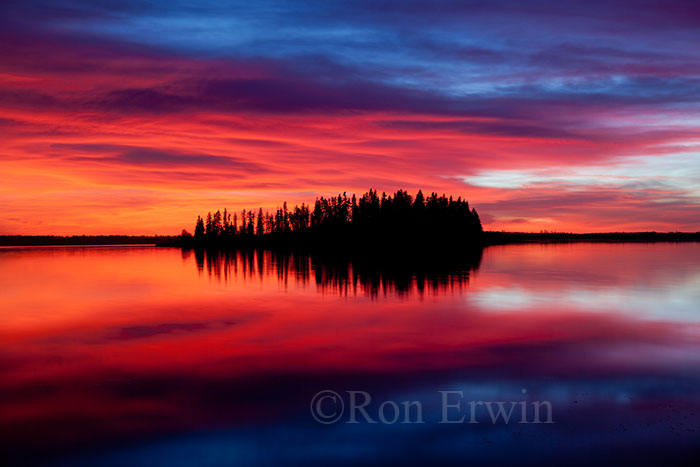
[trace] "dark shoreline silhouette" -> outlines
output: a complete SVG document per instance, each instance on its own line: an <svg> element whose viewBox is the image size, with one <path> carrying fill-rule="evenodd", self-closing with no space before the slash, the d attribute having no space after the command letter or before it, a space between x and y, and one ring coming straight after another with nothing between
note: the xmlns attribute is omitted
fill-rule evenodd
<svg viewBox="0 0 700 467"><path fill-rule="evenodd" d="M389 256L447 253L481 248L491 245L536 242L544 243L565 242L673 242L700 241L700 232L640 232L572 233L542 231L538 233L484 231L477 211L465 200L435 193L425 196L420 189L414 197L402 189L388 195L371 189L358 198L345 193L330 197L317 198L313 206L304 204L289 209L286 201L274 213L244 209L239 213L217 211L197 218L193 234L184 229L179 236L129 236L125 235L71 236L38 236L0 235L0 246L151 244L189 249L222 249L241 248L294 249Z"/></svg>
<svg viewBox="0 0 700 467"><path fill-rule="evenodd" d="M524 243L565 243L588 242L617 243L627 243L634 242L643 243L666 242L700 242L700 232L658 232L654 231L638 232L620 232L586 233L542 232L538 233L516 232L508 232L486 231L484 235L484 246L493 245Z"/></svg>
<svg viewBox="0 0 700 467"><path fill-rule="evenodd" d="M524 243L576 243L580 242L623 243L634 242L643 243L666 242L700 242L700 232L617 232L595 233L541 233L484 231L482 238L482 246ZM21 235L0 235L0 246L33 246L88 245L155 245L164 247L209 248L205 245L195 245L189 241L183 242L181 236L172 235L152 236L104 235L59 236L49 235L36 236ZM264 240L259 246L266 246ZM239 247L249 246L242 243ZM218 248L213 244L211 248Z"/></svg>
<svg viewBox="0 0 700 467"><path fill-rule="evenodd" d="M152 236L108 235L80 235L66 236L44 235L0 235L0 246L43 246L66 245L160 245L171 244L179 240L179 236L160 235Z"/></svg>
<svg viewBox="0 0 700 467"><path fill-rule="evenodd" d="M700 232L617 232L595 233L541 233L484 231L482 238L482 246L524 243L576 243L580 242L623 243L635 242L642 243L667 242L700 242ZM172 235L152 236L104 235L57 236L51 235L34 236L25 235L0 235L0 246L34 246L87 245L155 245L164 247L209 248L207 245L196 245L189 241L183 242L181 236ZM277 243L261 241L258 246L263 247ZM249 246L243 242L238 246L242 248ZM290 245L295 244L290 237ZM215 244L211 248L219 248Z"/></svg>
<svg viewBox="0 0 700 467"><path fill-rule="evenodd" d="M317 198L312 206L303 204L289 209L285 201L274 213L244 209L240 214L240 224L238 214L226 210L207 213L206 218L198 217L192 235L184 229L178 243L184 247L227 248L233 247L304 248L318 250L384 253L428 250L448 248L477 248L483 245L483 229L477 212L465 200L435 193L425 196L420 190L413 196L402 190L388 195L371 189L358 198L354 194L348 198L346 193L326 198Z"/></svg>
<svg viewBox="0 0 700 467"><path fill-rule="evenodd" d="M700 232L605 232L601 233L529 232L504 232L484 231L482 239L482 246L497 245L506 245L518 243L589 243L593 242L608 243L625 243L686 242L700 242ZM188 248L219 248L215 245L196 245L189 241L183 242L181 235L161 235L151 236L129 235L72 235L68 236L54 235L0 235L0 246L106 245L155 245L165 247ZM276 244L273 240L267 244L263 240L258 246L263 247ZM238 246L242 248L253 246L243 242ZM290 237L290 245L293 246L294 242Z"/></svg>
<svg viewBox="0 0 700 467"><path fill-rule="evenodd" d="M358 198L353 194L350 198L344 193L330 198L318 197L312 207L304 204L289 210L286 202L274 213L264 213L262 209L242 211L239 225L237 213L231 213L226 210L207 214L206 218L198 217L193 234L183 230L182 235L169 245L187 248L297 248L330 251L340 251L387 256L413 255L425 253L448 253L502 244L533 242L619 242L700 241L700 233L670 232L620 232L575 234L543 231L539 233L509 232L484 232L477 211L465 200L435 193L425 197L420 189L414 197L402 189L388 195L371 189Z"/></svg>

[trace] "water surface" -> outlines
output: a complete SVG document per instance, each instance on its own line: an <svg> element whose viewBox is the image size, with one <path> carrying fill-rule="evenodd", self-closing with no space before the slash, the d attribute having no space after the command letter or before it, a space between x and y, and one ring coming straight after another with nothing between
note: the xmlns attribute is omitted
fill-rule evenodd
<svg viewBox="0 0 700 467"><path fill-rule="evenodd" d="M0 249L0 427L5 458L20 464L43 462L52 465L264 465L443 464L595 462L603 458L647 463L691 460L696 454L700 423L700 244L578 244L497 246L446 267L373 264L256 251L220 254L151 247L41 247ZM321 390L334 390L347 401L347 391L366 391L373 399L367 410L375 422L381 401L422 401L424 423L346 423L347 415L334 424L318 424L310 410L311 399ZM464 401L550 401L554 424L493 422L481 411L477 423L440 423L443 409L440 391L462 391Z"/></svg>

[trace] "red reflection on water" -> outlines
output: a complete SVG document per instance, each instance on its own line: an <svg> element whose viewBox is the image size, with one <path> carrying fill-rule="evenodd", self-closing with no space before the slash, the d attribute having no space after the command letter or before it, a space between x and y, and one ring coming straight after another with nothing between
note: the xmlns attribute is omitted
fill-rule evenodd
<svg viewBox="0 0 700 467"><path fill-rule="evenodd" d="M38 438L48 446L270 418L305 409L307 394L350 379L418 386L459 377L504 378L595 378L645 374L659 377L698 370L698 320L682 320L684 299L690 304L697 298L699 245L660 245L525 245L487 249L480 270L430 279L427 293L421 293L416 280L401 279L403 293L396 292L397 277L379 278L381 294L363 292L376 286L351 272L341 276L308 259L283 263L270 254L204 260L173 249L139 248L58 248L5 250L0 253L1 312L0 329L0 424L3 434L19 446L35 445ZM675 314L664 320L642 312L637 316L615 299L633 293L640 286L662 297L671 290Z"/></svg>

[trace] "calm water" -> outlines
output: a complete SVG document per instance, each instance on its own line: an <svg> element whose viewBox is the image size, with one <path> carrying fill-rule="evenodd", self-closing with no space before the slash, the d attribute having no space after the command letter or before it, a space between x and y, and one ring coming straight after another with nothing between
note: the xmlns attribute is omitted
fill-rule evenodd
<svg viewBox="0 0 700 467"><path fill-rule="evenodd" d="M700 453L700 243L684 244L608 244L518 245L487 248L481 258L470 258L446 268L333 263L308 257L250 253L213 256L149 247L0 248L0 429L2 457L18 464L95 465L375 465L521 463L589 463L603 458L648 463L689 461ZM321 424L314 419L312 399L321 390L334 390L342 398L345 410L336 424ZM493 420L485 405L475 405L475 423L470 423L469 401L500 401L515 409L511 421ZM349 423L349 391L365 391L372 399L365 409L372 423L355 407L356 424ZM521 424L522 406L549 401L553 423L533 423L534 412L527 412ZM336 399L326 399L317 407L323 415L340 414ZM423 423L416 423L416 412L404 412L402 402L420 402ZM382 423L378 406L387 400L384 421L392 421L395 401L400 412L397 424ZM356 407L366 396L356 394Z"/></svg>

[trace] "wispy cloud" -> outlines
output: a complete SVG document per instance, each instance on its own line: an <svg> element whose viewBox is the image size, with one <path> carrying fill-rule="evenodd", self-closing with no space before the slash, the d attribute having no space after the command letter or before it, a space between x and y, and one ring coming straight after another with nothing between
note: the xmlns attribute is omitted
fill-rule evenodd
<svg viewBox="0 0 700 467"><path fill-rule="evenodd" d="M272 207L282 197L298 203L325 192L421 188L467 196L482 212L488 228L553 229L562 230L699 229L697 207L700 82L697 2L609 1L583 6L550 2L303 2L294 5L273 1L251 3L187 2L29 2L4 2L1 8L0 111L4 138L0 166L8 181L0 191L2 233L177 232L192 215L215 208ZM103 208L87 216L83 211L86 199ZM138 207L114 199L131 199L138 192ZM24 217L42 218L41 224L20 222Z"/></svg>

